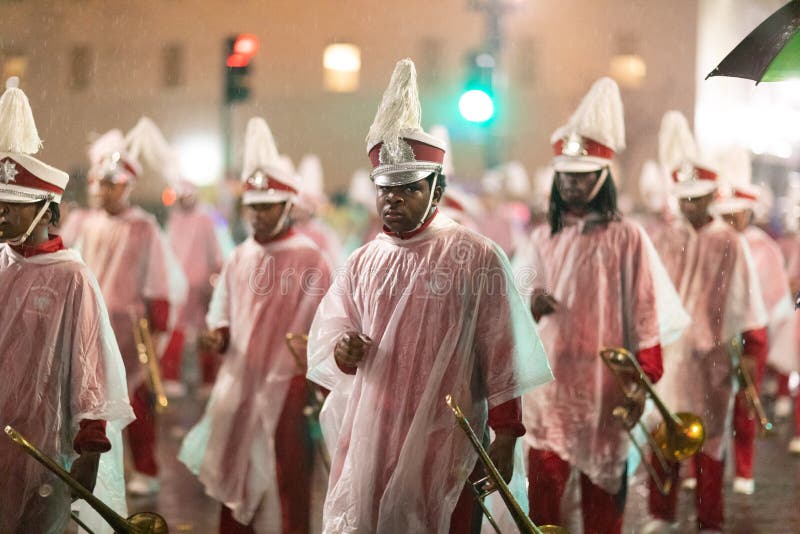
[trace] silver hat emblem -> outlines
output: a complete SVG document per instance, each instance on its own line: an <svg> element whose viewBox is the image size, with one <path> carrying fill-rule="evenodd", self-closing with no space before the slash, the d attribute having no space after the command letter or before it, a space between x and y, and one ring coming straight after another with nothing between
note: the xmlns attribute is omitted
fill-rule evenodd
<svg viewBox="0 0 800 534"><path fill-rule="evenodd" d="M16 182L15 177L19 172L16 168L16 163L9 160L5 160L0 167L0 179L4 184L8 184L10 182Z"/></svg>

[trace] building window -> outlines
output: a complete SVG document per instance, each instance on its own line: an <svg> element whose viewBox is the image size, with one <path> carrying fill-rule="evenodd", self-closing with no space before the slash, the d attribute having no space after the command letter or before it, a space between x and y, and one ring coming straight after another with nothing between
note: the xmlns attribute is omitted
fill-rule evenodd
<svg viewBox="0 0 800 534"><path fill-rule="evenodd" d="M71 49L70 73L69 85L71 89L78 91L85 89L90 85L91 79L91 51L89 45L76 45Z"/></svg>
<svg viewBox="0 0 800 534"><path fill-rule="evenodd" d="M359 86L359 77L361 65L360 47L347 43L336 43L328 46L324 49L323 60L324 73L323 84L326 91L343 93L356 91Z"/></svg>
<svg viewBox="0 0 800 534"><path fill-rule="evenodd" d="M169 44L164 47L162 54L163 74L163 87L178 87L184 84L184 47L179 44Z"/></svg>

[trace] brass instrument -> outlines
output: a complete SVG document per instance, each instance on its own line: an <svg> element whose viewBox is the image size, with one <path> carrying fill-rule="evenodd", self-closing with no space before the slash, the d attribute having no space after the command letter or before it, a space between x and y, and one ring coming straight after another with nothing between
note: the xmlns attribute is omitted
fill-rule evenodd
<svg viewBox="0 0 800 534"><path fill-rule="evenodd" d="M632 377L637 386L643 387L662 416L662 420L653 432L649 432L640 419L637 423L644 432L653 454L665 473L669 473L669 464L674 464L692 456L698 452L705 440L705 428L702 419L697 415L687 412L672 413L655 392L653 385L644 373L634 355L624 348L606 348L600 351L601 358L617 380L626 397L632 396L623 376ZM664 495L668 494L672 487L672 481L670 477L661 478L652 464L647 461L641 444L637 441L630 428L626 428L632 442L642 458L642 463L659 490ZM624 422L628 417L628 409L618 405L613 411L613 415Z"/></svg>
<svg viewBox="0 0 800 534"><path fill-rule="evenodd" d="M148 383L155 398L155 407L157 412L161 413L168 405L168 400L163 387L159 365L150 330L148 320L144 317L137 317L136 313L131 308L130 315L133 328L133 333L139 359L142 364L146 366L147 371Z"/></svg>
<svg viewBox="0 0 800 534"><path fill-rule="evenodd" d="M742 361L744 357L741 343L738 336L731 339L731 346L738 361L738 363L735 371L740 385L744 393L749 406L750 412L758 419L761 437L769 437L774 435L775 431L773 424L769 421L761 401L752 376L742 364Z"/></svg>
<svg viewBox="0 0 800 534"><path fill-rule="evenodd" d="M164 518L156 513L144 512L134 514L126 519L121 516L94 495L53 460L42 452L29 442L18 432L10 426L6 426L4 430L6 435L31 456L46 468L61 479L74 493L87 502L118 534L168 534L169 530ZM85 530L89 530L74 516L73 517Z"/></svg>
<svg viewBox="0 0 800 534"><path fill-rule="evenodd" d="M306 418L310 434L326 472L330 472L330 459L327 448L323 438L319 420L319 416L325 397L322 391L306 380L307 390L307 404L302 412ZM301 356L298 350L299 345L303 344L301 350L305 350L309 335L303 334L287 333L285 337L286 344L289 350L292 355L299 370L305 375L307 368L305 361Z"/></svg>
<svg viewBox="0 0 800 534"><path fill-rule="evenodd" d="M477 500L487 519L498 534L501 532L494 518L484 502L485 498L495 491L499 493L520 532L524 534L568 534L568 530L560 526L550 525L536 526L529 517L521 508L483 446L475 434L459 406L450 394L444 398L448 406L452 411L458 423L470 441L485 469L486 476L475 482L469 481ZM485 483L490 481L494 484L495 489L490 491L484 489Z"/></svg>

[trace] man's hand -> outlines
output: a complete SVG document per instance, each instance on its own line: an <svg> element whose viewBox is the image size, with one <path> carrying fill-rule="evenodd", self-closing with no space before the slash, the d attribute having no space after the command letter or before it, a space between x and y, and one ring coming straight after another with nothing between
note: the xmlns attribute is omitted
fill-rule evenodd
<svg viewBox="0 0 800 534"><path fill-rule="evenodd" d="M501 433L496 435L495 439L489 446L487 453L505 482L510 483L513 474L514 464L514 450L517 438L510 434ZM494 482L490 480L485 484L483 489L487 491L494 491L496 488Z"/></svg>
<svg viewBox="0 0 800 534"><path fill-rule="evenodd" d="M73 463L71 468L70 473L77 481L89 491L93 491L96 481L100 457L100 452L85 452L79 456ZM73 500L81 497L73 491L72 495Z"/></svg>
<svg viewBox="0 0 800 534"><path fill-rule="evenodd" d="M642 388L636 388L627 394L621 406L615 409L614 414L619 414L619 418L626 430L631 430L637 423L643 414L647 398L646 390Z"/></svg>
<svg viewBox="0 0 800 534"><path fill-rule="evenodd" d="M201 333L198 339L198 346L202 351L215 352L220 352L224 344L224 338L222 333L218 330L212 330Z"/></svg>
<svg viewBox="0 0 800 534"><path fill-rule="evenodd" d="M334 349L334 356L339 363L350 367L357 367L365 356L367 351L373 342L367 335L353 331L349 331L344 333L337 343Z"/></svg>
<svg viewBox="0 0 800 534"><path fill-rule="evenodd" d="M531 310L534 320L538 322L543 316L557 312L559 305L558 301L549 293L540 292L532 294L532 299Z"/></svg>

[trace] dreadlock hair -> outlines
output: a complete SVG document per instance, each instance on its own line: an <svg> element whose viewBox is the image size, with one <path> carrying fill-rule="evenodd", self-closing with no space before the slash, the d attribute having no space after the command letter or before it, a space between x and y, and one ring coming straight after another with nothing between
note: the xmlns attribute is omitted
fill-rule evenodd
<svg viewBox="0 0 800 534"><path fill-rule="evenodd" d="M620 214L617 205L617 196L616 189L610 169L604 183L595 197L588 203L588 209L593 212L600 214L606 223L610 222L619 218ZM548 220L551 230L551 236L557 233L564 227L563 218L564 214L568 207L561 197L557 185L557 180L554 179L551 189L548 214Z"/></svg>
<svg viewBox="0 0 800 534"><path fill-rule="evenodd" d="M57 226L60 221L60 209L59 204L55 202L51 202L49 205L48 210L51 214L51 218L49 224L53 226ZM44 207L45 201L40 201L35 204L40 209Z"/></svg>

